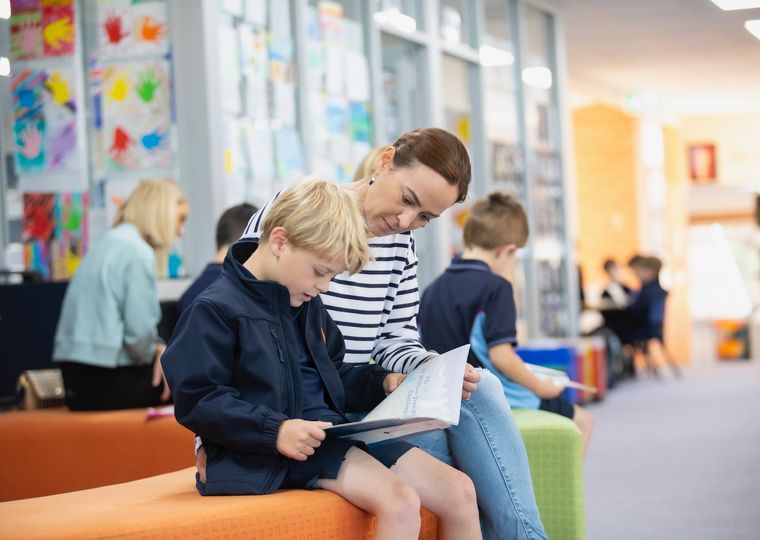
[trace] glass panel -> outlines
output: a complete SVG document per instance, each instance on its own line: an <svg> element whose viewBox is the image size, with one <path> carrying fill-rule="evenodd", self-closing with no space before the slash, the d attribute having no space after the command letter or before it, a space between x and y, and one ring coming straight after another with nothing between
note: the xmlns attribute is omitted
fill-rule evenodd
<svg viewBox="0 0 760 540"><path fill-rule="evenodd" d="M530 176L532 216L532 250L536 266L535 270L539 307L539 322L541 333L546 336L567 336L570 331L570 314L567 260L566 227L563 182L559 149L558 109L556 101L555 70L553 51L553 20L551 15L530 6L526 6L524 26L526 37L526 48L521 76L525 95L526 137Z"/></svg>
<svg viewBox="0 0 760 540"><path fill-rule="evenodd" d="M376 142L380 145L391 144L399 135L426 123L423 81L417 78L424 72L422 50L420 46L386 33L381 33L383 90L382 95L383 102L384 140Z"/></svg>
<svg viewBox="0 0 760 540"><path fill-rule="evenodd" d="M308 78L308 104L310 133L312 172L342 182L351 181L357 165L372 148L372 131L370 109L370 75L363 37L361 3L345 0L341 2L327 1L311 2L308 8L308 25L306 49L306 58Z"/></svg>
<svg viewBox="0 0 760 540"><path fill-rule="evenodd" d="M479 51L483 79L484 97L484 120L486 135L486 156L489 161L491 174L490 187L515 195L525 206L527 196L523 150L520 144L517 117L517 80L514 66L516 49L511 31L511 22L508 3L501 0L488 0L484 3L485 17L485 32L481 39ZM518 342L527 338L527 291L523 263L517 265L512 281L517 307L517 320ZM523 262L524 250L518 250L518 259Z"/></svg>
<svg viewBox="0 0 760 540"><path fill-rule="evenodd" d="M472 68L469 62L444 54L442 65L443 95L445 122L445 129L457 135L470 151L471 143L472 107L469 72ZM463 250L462 237L462 226L466 216L466 207L455 205L448 213L452 221L452 225L450 229L450 255L460 254Z"/></svg>
<svg viewBox="0 0 760 540"><path fill-rule="evenodd" d="M226 1L218 4L217 46L215 47L217 76L220 83L221 129L223 144L224 197L225 207L247 201L260 205L265 202L279 189L303 175L306 169L301 136L298 129L297 78L294 36L290 3L273 0L254 2Z"/></svg>
<svg viewBox="0 0 760 540"><path fill-rule="evenodd" d="M508 7L502 0L491 0L485 3L485 31L480 47L480 57L484 86L484 116L488 157L490 161L492 174L491 183L494 187L513 194L525 203L525 186L523 158L518 138L516 87L514 64L514 46L510 32L510 24Z"/></svg>

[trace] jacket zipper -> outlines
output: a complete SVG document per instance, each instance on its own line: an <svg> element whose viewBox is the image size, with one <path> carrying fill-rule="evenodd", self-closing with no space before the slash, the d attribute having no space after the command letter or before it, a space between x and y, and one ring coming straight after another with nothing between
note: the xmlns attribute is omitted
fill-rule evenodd
<svg viewBox="0 0 760 540"><path fill-rule="evenodd" d="M275 342L276 347L281 369L288 384L287 388L288 394L288 416L292 418L295 413L295 391L293 383L293 378L285 359L281 346L279 337L274 327L270 326L270 332Z"/></svg>

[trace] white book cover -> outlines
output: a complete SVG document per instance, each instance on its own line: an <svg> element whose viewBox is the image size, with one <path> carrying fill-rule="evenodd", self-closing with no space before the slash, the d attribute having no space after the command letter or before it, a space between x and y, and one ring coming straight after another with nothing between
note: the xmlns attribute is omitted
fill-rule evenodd
<svg viewBox="0 0 760 540"><path fill-rule="evenodd" d="M572 381L566 373L560 370L532 364L528 363L525 363L526 368L539 378L551 380L555 385L565 388L573 388L593 393L597 393L597 388L574 381Z"/></svg>
<svg viewBox="0 0 760 540"><path fill-rule="evenodd" d="M470 346L465 345L431 359L419 366L404 379L401 384L361 421L338 425L325 429L329 435L358 440L371 443L444 428L458 424L461 404L461 398L464 373Z"/></svg>

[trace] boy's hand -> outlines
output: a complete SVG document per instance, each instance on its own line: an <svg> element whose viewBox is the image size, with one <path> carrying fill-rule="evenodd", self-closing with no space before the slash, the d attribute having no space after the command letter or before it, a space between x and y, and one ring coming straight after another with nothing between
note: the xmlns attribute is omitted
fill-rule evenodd
<svg viewBox="0 0 760 540"><path fill-rule="evenodd" d="M553 381L548 379L540 380L540 385L536 393L540 398L545 399L553 399L559 396L564 390L564 386L558 385Z"/></svg>
<svg viewBox="0 0 760 540"><path fill-rule="evenodd" d="M394 391L406 377L406 374L394 373L389 373L385 378L383 382L383 389L386 395L387 395Z"/></svg>
<svg viewBox="0 0 760 540"><path fill-rule="evenodd" d="M481 378L480 374L477 371L471 364L467 363L465 367L462 394L462 399L469 400L473 392L477 391L477 385Z"/></svg>
<svg viewBox="0 0 760 540"><path fill-rule="evenodd" d="M315 421L310 421L298 419L285 420L281 425L278 434L276 442L276 448L278 452L286 457L299 461L305 461L310 456L315 453L315 448L319 447L326 436L324 429L333 425L329 422Z"/></svg>

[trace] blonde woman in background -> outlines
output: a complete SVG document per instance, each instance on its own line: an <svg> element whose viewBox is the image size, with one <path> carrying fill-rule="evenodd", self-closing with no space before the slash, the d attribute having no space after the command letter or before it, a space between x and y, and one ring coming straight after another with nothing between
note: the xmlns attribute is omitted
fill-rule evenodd
<svg viewBox="0 0 760 540"><path fill-rule="evenodd" d="M161 314L156 287L157 276L165 276L168 252L177 237L182 236L189 209L186 197L173 181L162 179L142 181L118 211L112 227L95 244L86 255L67 288L55 337L54 358L62 370L68 407L73 410L107 410L153 406L169 399L169 391L164 381L159 359L165 348L156 331Z"/></svg>
<svg viewBox="0 0 760 540"><path fill-rule="evenodd" d="M358 166L353 177L353 181L356 182L369 178L375 170L382 153L386 146L378 146L370 151L361 161Z"/></svg>

